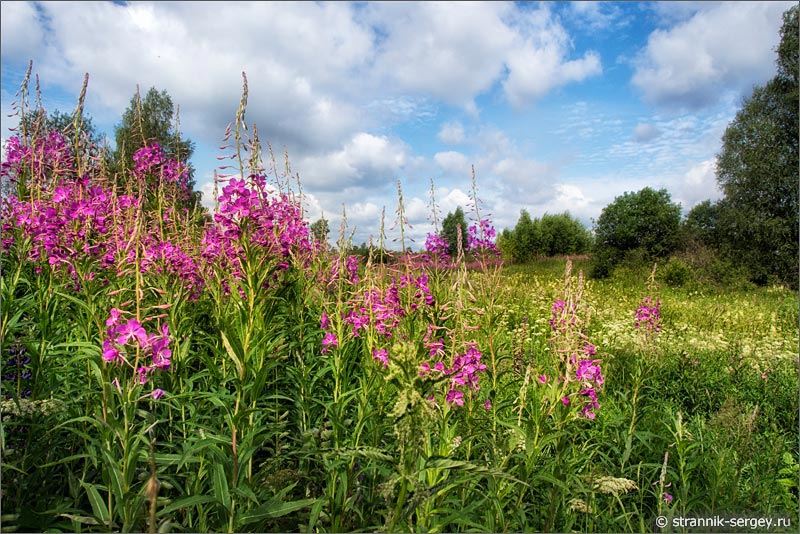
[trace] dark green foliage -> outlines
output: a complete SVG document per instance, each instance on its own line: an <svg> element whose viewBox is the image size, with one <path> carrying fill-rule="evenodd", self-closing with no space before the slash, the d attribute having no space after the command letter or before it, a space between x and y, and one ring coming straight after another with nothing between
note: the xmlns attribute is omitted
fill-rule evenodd
<svg viewBox="0 0 800 534"><path fill-rule="evenodd" d="M501 235L499 247L517 263L527 262L538 256L549 256L581 254L588 251L591 240L591 236L586 228L576 219L567 212L553 215L545 214L540 218L532 220L527 210L522 210L518 222L513 230L505 229Z"/></svg>
<svg viewBox="0 0 800 534"><path fill-rule="evenodd" d="M617 198L602 211L595 228L595 246L592 265L592 274L596 277L607 277L613 268L624 259L634 257L649 262L665 257L675 250L679 244L680 215L680 205L672 202L670 195L665 189L656 191L648 187L634 193L628 192Z"/></svg>
<svg viewBox="0 0 800 534"><path fill-rule="evenodd" d="M747 268L753 281L761 284L776 280L797 287L798 283L798 150L798 81L797 74L798 10L796 6L785 13L778 62L778 75L764 86L756 88L726 130L717 163L717 179L726 196L719 204L719 229L723 250L739 264Z"/></svg>
<svg viewBox="0 0 800 534"><path fill-rule="evenodd" d="M705 200L692 208L683 222L683 230L686 246L690 248L698 244L709 246L715 246L718 241L718 231L719 205L708 200Z"/></svg>
<svg viewBox="0 0 800 534"><path fill-rule="evenodd" d="M457 257L459 246L459 226L460 228L460 237L462 249L467 249L467 226L464 213L461 207L457 207L455 212L450 212L445 218L442 224L441 236L445 239L448 244L448 254L452 257Z"/></svg>

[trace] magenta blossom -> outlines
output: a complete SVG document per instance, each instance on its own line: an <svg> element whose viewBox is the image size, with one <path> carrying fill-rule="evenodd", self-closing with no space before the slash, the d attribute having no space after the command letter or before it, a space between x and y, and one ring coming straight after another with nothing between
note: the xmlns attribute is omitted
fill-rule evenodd
<svg viewBox="0 0 800 534"><path fill-rule="evenodd" d="M327 352L331 346L338 346L338 341L336 335L332 333L326 333L322 341L323 348L322 350L323 354Z"/></svg>
<svg viewBox="0 0 800 534"><path fill-rule="evenodd" d="M373 358L374 360L382 362L385 368L389 367L388 366L388 353L387 349L374 349L373 352ZM428 366L428 370L430 369Z"/></svg>
<svg viewBox="0 0 800 534"><path fill-rule="evenodd" d="M146 332L137 319L130 319L127 323L117 326L115 332L117 335L116 342L121 345L126 345L132 338L137 338L141 345L146 345L148 338Z"/></svg>

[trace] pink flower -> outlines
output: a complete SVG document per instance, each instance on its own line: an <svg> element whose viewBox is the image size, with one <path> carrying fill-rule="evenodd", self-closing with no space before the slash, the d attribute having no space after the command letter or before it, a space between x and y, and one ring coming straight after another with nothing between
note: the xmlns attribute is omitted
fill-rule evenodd
<svg viewBox="0 0 800 534"><path fill-rule="evenodd" d="M324 330L327 329L330 325L329 317L328 317L327 313L323 311L321 316L320 323L320 328Z"/></svg>
<svg viewBox="0 0 800 534"><path fill-rule="evenodd" d="M487 398L483 406L485 408L483 409L489 410L493 407L492 406L490 399Z"/></svg>
<svg viewBox="0 0 800 534"><path fill-rule="evenodd" d="M665 492L663 495L663 500L664 498L665 503L670 504L673 500L673 496L670 494Z"/></svg>
<svg viewBox="0 0 800 534"><path fill-rule="evenodd" d="M564 396L561 400L564 405L567 406L570 404L570 400L569 397Z"/></svg>
<svg viewBox="0 0 800 534"><path fill-rule="evenodd" d="M147 375L152 368L145 366L140 366L136 371L138 378L139 384L144 384L148 382Z"/></svg>
<svg viewBox="0 0 800 534"><path fill-rule="evenodd" d="M159 388L158 388L154 390L153 390L150 395L155 400L159 400L165 393L165 391Z"/></svg>
<svg viewBox="0 0 800 534"><path fill-rule="evenodd" d="M543 384L547 382L547 380L548 380L546 375L540 375L538 378L539 381Z"/></svg>
<svg viewBox="0 0 800 534"><path fill-rule="evenodd" d="M106 339L103 343L103 351L102 356L105 362L113 362L119 358L119 352L112 344L112 340Z"/></svg>
<svg viewBox="0 0 800 534"><path fill-rule="evenodd" d="M389 367L388 366L388 353L387 349L374 349L373 352L373 359L382 362L385 368Z"/></svg>
<svg viewBox="0 0 800 534"><path fill-rule="evenodd" d="M458 406L463 406L464 402L463 398L464 394L461 390L451 389L447 394L446 398L446 402L451 405L455 404Z"/></svg>
<svg viewBox="0 0 800 534"><path fill-rule="evenodd" d="M112 308L109 313L110 313L110 317L106 320L105 324L110 327L118 324L120 316L120 310L116 308Z"/></svg>
<svg viewBox="0 0 800 534"><path fill-rule="evenodd" d="M126 324L118 326L115 331L118 335L116 341L119 345L124 345L134 337L138 339L141 345L146 345L148 338L146 332L139 322L135 319L130 319Z"/></svg>
<svg viewBox="0 0 800 534"><path fill-rule="evenodd" d="M322 341L323 348L322 350L323 354L327 352L331 346L338 346L338 341L335 334L331 333L326 333Z"/></svg>

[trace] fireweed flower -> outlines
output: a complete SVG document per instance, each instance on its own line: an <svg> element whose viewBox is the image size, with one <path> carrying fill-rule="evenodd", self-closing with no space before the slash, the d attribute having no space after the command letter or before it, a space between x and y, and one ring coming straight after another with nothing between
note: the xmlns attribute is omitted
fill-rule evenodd
<svg viewBox="0 0 800 534"><path fill-rule="evenodd" d="M135 319L130 319L126 324L117 326L114 331L117 335L116 342L120 345L126 345L128 341L134 338L138 339L141 345L145 345L148 339L146 332L139 322Z"/></svg>
<svg viewBox="0 0 800 534"><path fill-rule="evenodd" d="M159 400L165 393L165 391L159 388L153 390L150 395L154 400Z"/></svg>
<svg viewBox="0 0 800 534"><path fill-rule="evenodd" d="M645 334L645 339L649 339L651 334L659 333L661 328L660 318L660 300L654 303L649 297L644 299L634 313L634 325L636 329L641 329Z"/></svg>
<svg viewBox="0 0 800 534"><path fill-rule="evenodd" d="M106 339L103 343L103 349L102 356L104 361L109 362L113 362L120 358L120 354L118 350L114 347L113 343L110 339Z"/></svg>
<svg viewBox="0 0 800 534"><path fill-rule="evenodd" d="M323 348L322 349L323 354L328 352L329 348L332 346L338 346L338 341L336 335L332 333L326 333L322 341Z"/></svg>
<svg viewBox="0 0 800 534"><path fill-rule="evenodd" d="M463 398L465 394L461 391L456 389L452 389L447 392L446 398L446 402L451 405L463 406L464 402Z"/></svg>
<svg viewBox="0 0 800 534"><path fill-rule="evenodd" d="M330 323L329 318L326 312L323 311L321 315L320 322L320 328L324 330L328 329L330 325Z"/></svg>
<svg viewBox="0 0 800 534"><path fill-rule="evenodd" d="M373 349L373 360L379 361L383 363L384 368L388 368L388 353L387 349ZM429 366L428 369L429 371Z"/></svg>

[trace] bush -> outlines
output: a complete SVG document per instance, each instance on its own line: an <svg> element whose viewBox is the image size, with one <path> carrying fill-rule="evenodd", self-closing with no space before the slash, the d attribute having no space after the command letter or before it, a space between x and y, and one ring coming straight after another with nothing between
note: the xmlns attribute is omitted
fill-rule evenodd
<svg viewBox="0 0 800 534"><path fill-rule="evenodd" d="M691 266L679 258L673 256L661 270L662 280L670 287L679 287L683 286L693 278L693 271Z"/></svg>
<svg viewBox="0 0 800 534"><path fill-rule="evenodd" d="M642 256L644 261L650 262L667 256L675 250L679 244L681 213L679 204L672 203L669 193L664 189L656 191L648 187L636 193L627 193L617 198L602 211L595 228L595 245L592 275L596 277L608 276L615 265L633 251Z"/></svg>

